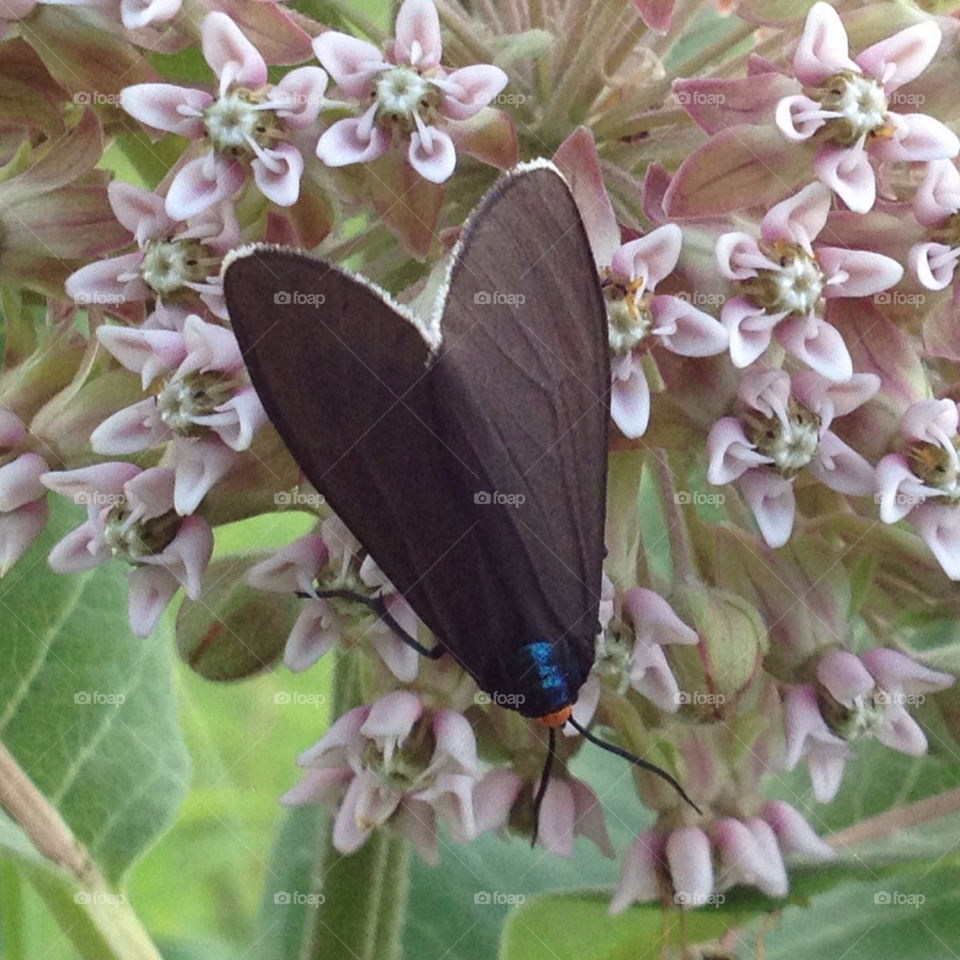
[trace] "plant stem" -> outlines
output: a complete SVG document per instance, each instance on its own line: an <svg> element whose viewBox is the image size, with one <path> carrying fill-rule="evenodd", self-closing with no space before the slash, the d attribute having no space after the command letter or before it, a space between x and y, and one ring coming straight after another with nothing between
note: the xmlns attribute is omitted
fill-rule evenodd
<svg viewBox="0 0 960 960"><path fill-rule="evenodd" d="M399 960L402 954L401 937L406 914L410 851L406 840L383 829L376 829L356 854L342 855L333 846L331 832L327 832L318 852L315 874L318 878L315 891L323 894L324 901L312 915L312 928L307 932L300 960ZM333 717L339 717L363 700L360 657L340 656L336 665L333 693Z"/></svg>
<svg viewBox="0 0 960 960"><path fill-rule="evenodd" d="M23 770L9 751L0 742L0 802L24 831L35 848L46 857L65 869L82 882L87 882L96 871L89 856L57 811Z"/></svg>
<svg viewBox="0 0 960 960"><path fill-rule="evenodd" d="M374 43L382 46L388 38L387 33L359 9L357 5L347 0L306 0L303 7L303 13L326 23L330 18L326 11L331 11L340 19L358 28Z"/></svg>
<svg viewBox="0 0 960 960"><path fill-rule="evenodd" d="M676 488L674 481L674 473L667 459L666 451L658 450L655 454L655 466L661 489L664 512L671 549L675 583L693 582L696 578L693 558L694 554L687 526L685 510L694 508L685 505Z"/></svg>
<svg viewBox="0 0 960 960"><path fill-rule="evenodd" d="M955 788L896 809L892 809L862 821L846 829L830 835L825 838L832 846L848 846L865 841L889 837L906 828L926 823L960 810L960 788Z"/></svg>
<svg viewBox="0 0 960 960"><path fill-rule="evenodd" d="M0 863L0 927L2 934L5 960L26 960L27 955L23 915L23 887L21 878L14 864L8 861Z"/></svg>
<svg viewBox="0 0 960 960"><path fill-rule="evenodd" d="M466 20L459 15L443 0L435 0L441 23L455 35L469 55L477 63L488 63L492 61L493 55L489 48L477 40L478 26Z"/></svg>
<svg viewBox="0 0 960 960"><path fill-rule="evenodd" d="M409 851L405 841L377 829L358 852L346 857L338 854L331 846L327 851L330 863L326 868L322 886L324 902L316 912L316 924L301 960L399 960L402 954L401 940L408 889L408 873Z"/></svg>
<svg viewBox="0 0 960 960"><path fill-rule="evenodd" d="M756 25L745 22L741 22L735 29L723 37L680 64L672 72L674 77L686 77L699 75L705 68L722 59L733 50L735 46L750 37L756 31Z"/></svg>
<svg viewBox="0 0 960 960"><path fill-rule="evenodd" d="M572 108L576 105L580 90L598 74L598 55L618 20L623 6L610 0L601 0L592 12L585 35L578 37L576 52L556 86L545 112L541 125L542 138L549 143L554 139L559 140L561 132L569 124ZM580 107L580 113L585 114L588 104Z"/></svg>
<svg viewBox="0 0 960 960"><path fill-rule="evenodd" d="M160 955L129 902L116 893L56 809L33 782L4 745L0 742L0 803L23 831L38 852L68 873L85 898L74 897L68 908L71 912L68 917L64 910L64 875L32 863L25 868L26 874L63 927L65 933L72 938L79 913L92 928L85 933L89 945L91 932L97 943L97 957L130 960L161 960Z"/></svg>

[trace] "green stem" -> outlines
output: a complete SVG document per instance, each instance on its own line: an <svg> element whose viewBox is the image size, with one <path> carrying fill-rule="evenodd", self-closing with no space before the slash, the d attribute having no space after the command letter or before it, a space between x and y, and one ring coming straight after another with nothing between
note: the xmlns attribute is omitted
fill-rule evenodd
<svg viewBox="0 0 960 960"><path fill-rule="evenodd" d="M360 29L370 41L380 46L384 45L388 38L388 33L362 12L357 5L349 0L305 0L302 6L302 12L307 15L324 23L329 23L333 13L333 19L340 20Z"/></svg>
<svg viewBox="0 0 960 960"><path fill-rule="evenodd" d="M602 0L594 10L587 26L585 35L579 38L576 53L557 84L542 121L541 126L542 135L547 142L559 138L569 125L573 108L577 105L579 91L597 77L601 61L599 55L616 24L623 8L622 4L608 0ZM581 115L585 114L590 105L586 103L578 108Z"/></svg>
<svg viewBox="0 0 960 960"><path fill-rule="evenodd" d="M377 829L361 849L351 856L341 856L329 844L321 888L325 901L316 912L314 927L301 960L398 960L402 955L401 936L405 917L408 888L409 848L404 840Z"/></svg>
<svg viewBox="0 0 960 960"><path fill-rule="evenodd" d="M21 878L14 864L5 860L0 865L0 920L5 960L26 960L27 954L23 912L24 908L22 883Z"/></svg>
<svg viewBox="0 0 960 960"><path fill-rule="evenodd" d="M734 47L751 36L756 31L756 25L748 23L741 22L736 28L723 37L680 64L672 70L673 77L678 78L697 76L708 66L724 58L731 53Z"/></svg>
<svg viewBox="0 0 960 960"><path fill-rule="evenodd" d="M161 960L160 955L130 904L124 897L116 893L53 805L33 782L4 745L0 742L0 803L19 826L37 851L63 871L53 871L29 862L25 865L26 875L85 958L95 951L98 957L128 960ZM65 881L69 884L73 902L64 900Z"/></svg>
<svg viewBox="0 0 960 960"><path fill-rule="evenodd" d="M552 49L548 49L546 53L537 59L534 65L534 85L540 102L545 102L549 96L550 86L551 64L554 55ZM530 11L531 25L533 29L546 29L544 6L544 0L530 0Z"/></svg>
<svg viewBox="0 0 960 960"><path fill-rule="evenodd" d="M895 808L860 822L839 832L829 835L825 838L832 846L841 847L872 840L888 838L908 828L930 822L960 810L960 788L955 788L904 806Z"/></svg>
<svg viewBox="0 0 960 960"><path fill-rule="evenodd" d="M660 105L669 94L674 80L680 78L696 75L712 64L728 55L733 47L753 34L755 26L741 23L735 30L677 66L669 75L651 85L643 91L643 102L633 101L611 111L598 120L595 126L597 139L628 136L663 125L670 125L678 122L680 112L672 108L662 108L633 120L639 114L652 107ZM620 125L626 125L625 130L615 130Z"/></svg>
<svg viewBox="0 0 960 960"><path fill-rule="evenodd" d="M493 52L486 46L477 40L477 26L461 17L443 0L435 0L441 23L445 27L456 37L473 60L480 63L490 63L493 58Z"/></svg>
<svg viewBox="0 0 960 960"><path fill-rule="evenodd" d="M304 942L300 960L398 960L402 955L401 937L406 913L410 851L406 840L382 829L374 831L360 850L351 855L340 854L333 846L330 831L326 834L319 850L316 869L316 892L323 894L323 903L312 914L312 924ZM344 655L338 658L333 685L333 716L337 717L362 702L362 662L358 656Z"/></svg>
<svg viewBox="0 0 960 960"><path fill-rule="evenodd" d="M592 15L593 0L568 0L560 23L555 26L558 42L555 54L552 58L552 72L550 90L555 89L568 67L580 46L585 26Z"/></svg>
<svg viewBox="0 0 960 960"><path fill-rule="evenodd" d="M636 48L647 31L631 6L627 6L616 22L611 34L614 39L620 34L620 39L611 47L604 57L602 70L585 85L582 94L578 94L584 105L583 115L587 116L599 96L607 89L607 84L622 64Z"/></svg>
<svg viewBox="0 0 960 960"><path fill-rule="evenodd" d="M665 518L671 551L675 583L680 584L696 581L694 554L686 519L686 511L694 509L677 490L674 478L673 464L668 462L666 451L660 450L654 452L657 476L660 484ZM689 497L690 491L681 492Z"/></svg>
<svg viewBox="0 0 960 960"><path fill-rule="evenodd" d="M622 140L663 127L688 126L692 123L685 111L680 108L673 109L665 108L638 116L636 108L629 102L601 114L597 118L596 122L591 125L598 140Z"/></svg>

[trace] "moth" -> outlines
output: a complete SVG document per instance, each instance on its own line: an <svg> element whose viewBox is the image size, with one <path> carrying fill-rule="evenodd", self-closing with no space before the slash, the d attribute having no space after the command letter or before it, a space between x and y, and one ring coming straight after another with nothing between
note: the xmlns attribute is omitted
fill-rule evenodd
<svg viewBox="0 0 960 960"><path fill-rule="evenodd" d="M254 385L272 422L303 471L437 638L430 651L400 631L404 640L426 655L451 655L494 699L544 723L550 730L550 747L536 807L549 777L556 730L569 720L590 739L679 784L665 772L596 738L572 719L571 710L594 662L602 577L610 389L607 316L598 274L577 205L560 172L543 160L513 170L493 187L467 222L456 245L433 314L424 321L373 283L326 261L277 247L256 245L238 250L225 264L224 287L229 316ZM383 616L383 604L365 599Z"/></svg>

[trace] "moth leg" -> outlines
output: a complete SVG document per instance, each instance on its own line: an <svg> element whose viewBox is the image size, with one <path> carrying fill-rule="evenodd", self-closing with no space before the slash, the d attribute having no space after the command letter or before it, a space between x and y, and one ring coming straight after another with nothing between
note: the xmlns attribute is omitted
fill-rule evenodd
<svg viewBox="0 0 960 960"><path fill-rule="evenodd" d="M404 630L386 608L385 602L382 595L373 598L364 596L349 590L341 589L320 591L313 595L297 591L297 595L304 598L315 596L319 598L329 598L333 597L361 603L377 615L389 628L397 638L423 656L435 660L442 656L445 650L438 642L431 648L427 648Z"/></svg>

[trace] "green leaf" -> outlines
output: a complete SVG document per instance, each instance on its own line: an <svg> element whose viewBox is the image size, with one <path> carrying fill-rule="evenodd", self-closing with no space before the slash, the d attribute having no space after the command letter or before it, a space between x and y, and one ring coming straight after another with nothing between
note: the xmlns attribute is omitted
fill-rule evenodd
<svg viewBox="0 0 960 960"><path fill-rule="evenodd" d="M657 905L635 907L613 918L607 912L610 890L545 895L525 902L510 914L505 925L499 956L503 960L517 960L542 954L547 943L551 960L634 960L638 957L663 955L665 936L678 946L718 939L730 929L743 923L750 915L745 911L707 908L684 913L681 927L679 910L668 915Z"/></svg>
<svg viewBox="0 0 960 960"><path fill-rule="evenodd" d="M0 811L0 862L6 867L15 866L30 882L84 960L162 960L141 924L127 898L111 889L94 875L89 883L82 884L74 877L39 854L16 824ZM7 955L12 956L9 943L5 943ZM5 890L8 876L4 871Z"/></svg>
<svg viewBox="0 0 960 960"><path fill-rule="evenodd" d="M170 645L157 638L139 641L127 629L127 587L123 566L115 561L94 570L65 577L51 572L45 558L52 545L84 519L80 511L62 502L53 502L49 528L0 584L0 605L5 623L0 655L0 738L38 787L54 805L109 879L115 883L135 858L170 821L187 788L188 764L172 694Z"/></svg>
<svg viewBox="0 0 960 960"><path fill-rule="evenodd" d="M895 957L899 960L951 960L956 956L953 947L960 939L960 913L956 908L956 892L960 884L960 866L955 857L921 868L883 875L858 883L846 883L817 898L812 909L787 908L776 924L765 931L764 940L767 960L820 960L825 957L842 957L846 960L875 960L879 957ZM751 937L749 929L744 938L749 942Z"/></svg>
<svg viewBox="0 0 960 960"><path fill-rule="evenodd" d="M411 889L403 943L406 957L441 957L445 960L471 960L495 957L502 927L516 901L550 891L594 885L613 885L619 874L619 863L605 857L587 838L577 838L573 855L568 861L550 855L541 848L531 849L528 837L513 834L505 841L494 835L484 835L467 845L452 843L447 836L441 836L441 866L429 868L415 854L411 866ZM624 850L636 834L651 826L655 817L636 797L632 777L622 761L600 750L585 748L573 759L572 772L587 782L601 798L611 841L617 850ZM553 960L552 954L541 945L532 956Z"/></svg>
<svg viewBox="0 0 960 960"><path fill-rule="evenodd" d="M319 907L308 897L313 890L313 874L318 852L322 851L332 817L322 808L307 806L291 810L282 822L268 865L268 880L263 893L260 910L260 926L262 934L258 942L258 955L265 960L300 960L302 947L310 925L310 914Z"/></svg>

